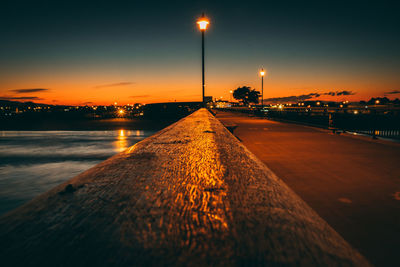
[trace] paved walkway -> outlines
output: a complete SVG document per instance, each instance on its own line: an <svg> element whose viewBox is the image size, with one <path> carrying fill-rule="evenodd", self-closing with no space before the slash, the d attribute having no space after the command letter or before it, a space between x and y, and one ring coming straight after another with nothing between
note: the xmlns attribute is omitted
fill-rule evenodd
<svg viewBox="0 0 400 267"><path fill-rule="evenodd" d="M251 151L273 171L339 233L373 263L378 266L400 266L400 144L393 144L386 142L373 141L368 138L354 137L346 135L336 135L321 129L293 124L277 122L234 113L218 112L216 116L221 122L234 123L238 126L234 132L247 148Z"/></svg>

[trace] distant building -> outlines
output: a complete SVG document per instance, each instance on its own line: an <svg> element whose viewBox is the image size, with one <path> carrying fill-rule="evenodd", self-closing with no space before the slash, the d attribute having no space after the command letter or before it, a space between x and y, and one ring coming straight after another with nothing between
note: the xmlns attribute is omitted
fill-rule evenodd
<svg viewBox="0 0 400 267"><path fill-rule="evenodd" d="M183 117L188 115L194 111L202 107L202 102L168 102L164 103L160 103L146 104L143 108L144 115L146 118L157 119L174 118L178 118Z"/></svg>
<svg viewBox="0 0 400 267"><path fill-rule="evenodd" d="M213 97L211 96L204 96L204 100L206 104L207 103L213 102Z"/></svg>
<svg viewBox="0 0 400 267"><path fill-rule="evenodd" d="M230 102L221 100L218 100L214 102L214 106L217 108L228 108L232 106Z"/></svg>

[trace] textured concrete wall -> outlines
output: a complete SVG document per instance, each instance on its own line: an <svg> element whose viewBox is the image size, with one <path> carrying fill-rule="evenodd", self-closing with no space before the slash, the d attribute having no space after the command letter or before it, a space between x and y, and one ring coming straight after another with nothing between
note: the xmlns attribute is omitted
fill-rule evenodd
<svg viewBox="0 0 400 267"><path fill-rule="evenodd" d="M344 240L262 163L238 141L206 109L202 109L59 186L0 218L0 254L2 261L8 265L86 266L90 265L109 266L159 265L225 265L314 266L369 266L368 262Z"/></svg>

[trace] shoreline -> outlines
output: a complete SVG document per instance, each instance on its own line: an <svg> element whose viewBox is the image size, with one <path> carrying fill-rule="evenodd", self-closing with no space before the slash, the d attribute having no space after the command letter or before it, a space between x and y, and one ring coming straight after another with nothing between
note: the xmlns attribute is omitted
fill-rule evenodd
<svg viewBox="0 0 400 267"><path fill-rule="evenodd" d="M113 118L111 119L87 119L73 120L41 119L32 121L27 119L5 120L0 120L0 131L73 131L83 131L122 130L160 130L179 120L181 118L177 118L162 120L158 120L122 118Z"/></svg>

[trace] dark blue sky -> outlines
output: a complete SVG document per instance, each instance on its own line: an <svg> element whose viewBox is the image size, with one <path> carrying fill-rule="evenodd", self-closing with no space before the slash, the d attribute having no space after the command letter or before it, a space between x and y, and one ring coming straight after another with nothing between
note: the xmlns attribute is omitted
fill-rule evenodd
<svg viewBox="0 0 400 267"><path fill-rule="evenodd" d="M194 21L204 11L211 20L210 30L206 33L206 62L208 94L226 96L228 90L243 84L258 87L257 69L262 66L267 67L270 89L267 96L274 97L305 93L344 89L355 91L357 97L381 95L386 91L399 89L400 54L399 5L392 1L320 1L316 2L288 1L157 1L2 1L0 12L0 97L13 97L9 90L21 88L50 88L39 97L57 102L76 87L88 89L100 85L126 82L136 85L129 88L121 88L117 100L136 95L147 96L149 102L174 100L164 96L176 89L174 99L195 100L200 79L199 34ZM89 101L89 95L82 95L81 101ZM67 101L77 103L81 100L76 98ZM111 92L100 92L105 96ZM102 98L91 99L102 102Z"/></svg>

